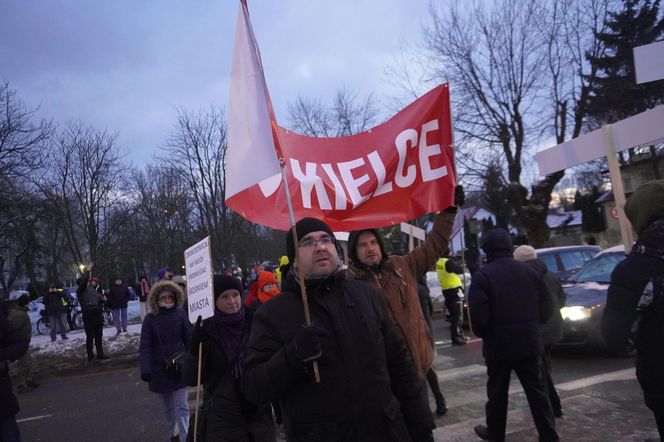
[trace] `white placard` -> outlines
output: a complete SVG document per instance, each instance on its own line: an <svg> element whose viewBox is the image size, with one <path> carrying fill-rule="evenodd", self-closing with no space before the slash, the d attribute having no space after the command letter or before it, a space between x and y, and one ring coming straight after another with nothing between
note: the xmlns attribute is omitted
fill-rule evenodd
<svg viewBox="0 0 664 442"><path fill-rule="evenodd" d="M664 41L661 41L633 48L636 82L638 84L664 79Z"/></svg>
<svg viewBox="0 0 664 442"><path fill-rule="evenodd" d="M204 319L214 316L214 302L212 280L212 271L210 249L210 237L208 236L191 247L185 250L184 256L185 260L187 281L187 298L189 317L191 324L195 323L199 315Z"/></svg>
<svg viewBox="0 0 664 442"><path fill-rule="evenodd" d="M401 228L401 232L407 234L411 236L419 239L423 241L425 240L425 230L421 228L405 223L402 222L400 226Z"/></svg>

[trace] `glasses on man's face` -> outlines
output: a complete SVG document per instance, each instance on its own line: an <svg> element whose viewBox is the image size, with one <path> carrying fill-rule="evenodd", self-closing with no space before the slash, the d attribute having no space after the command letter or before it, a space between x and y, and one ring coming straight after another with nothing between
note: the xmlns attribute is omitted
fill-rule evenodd
<svg viewBox="0 0 664 442"><path fill-rule="evenodd" d="M316 247L320 244L327 247L327 246L332 244L334 240L331 236L326 235L316 240L312 238L305 239L299 242L298 247L305 249L312 249Z"/></svg>

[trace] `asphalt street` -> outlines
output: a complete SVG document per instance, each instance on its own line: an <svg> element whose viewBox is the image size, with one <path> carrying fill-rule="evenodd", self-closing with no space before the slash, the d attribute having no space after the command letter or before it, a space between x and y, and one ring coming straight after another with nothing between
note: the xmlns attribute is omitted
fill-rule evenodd
<svg viewBox="0 0 664 442"><path fill-rule="evenodd" d="M140 381L137 368L127 368L100 372L93 367L82 373L64 377L53 377L42 380L42 385L34 391L19 396L22 410L17 417L24 441L165 441L158 397L147 390L146 384ZM632 358L608 358L600 351L556 351L553 360L553 377L562 400L564 416L556 422L561 440L588 441L631 441L658 440L654 419L643 403L641 392L635 377ZM486 370L481 353L481 340L473 340L466 346L451 346L446 322L438 316L434 321L434 332L437 338L435 367L449 408L447 415L435 420L438 426L434 433L436 441L478 441L472 427L484 423ZM512 377L507 432L507 441L537 441L537 435L525 398L517 379ZM195 392L192 388L190 399L193 408ZM431 397L431 408L435 408Z"/></svg>

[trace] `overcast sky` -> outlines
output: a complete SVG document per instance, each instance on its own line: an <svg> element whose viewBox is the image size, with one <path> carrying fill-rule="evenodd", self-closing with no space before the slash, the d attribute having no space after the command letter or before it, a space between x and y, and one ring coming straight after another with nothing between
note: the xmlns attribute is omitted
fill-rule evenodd
<svg viewBox="0 0 664 442"><path fill-rule="evenodd" d="M130 152L129 159L136 165L145 164L174 126L176 106L195 111L211 104L227 107L232 48L239 0L1 0L0 5L0 75L29 107L40 106L39 115L56 121L81 120L97 128L118 131L120 145ZM280 124L287 125L287 104L300 95L327 100L342 86L362 96L372 92L380 101L395 93L384 72L401 41L416 43L421 40L421 25L428 22L428 0L248 0L251 18L262 55L268 85Z"/></svg>

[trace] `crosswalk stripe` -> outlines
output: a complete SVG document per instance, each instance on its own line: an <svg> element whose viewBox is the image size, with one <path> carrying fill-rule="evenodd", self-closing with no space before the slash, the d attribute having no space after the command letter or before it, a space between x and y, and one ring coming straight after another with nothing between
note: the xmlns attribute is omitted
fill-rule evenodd
<svg viewBox="0 0 664 442"><path fill-rule="evenodd" d="M448 381L462 377L472 376L480 374L486 373L486 367L478 364L474 364L470 365L446 370L436 370L437 376L438 374L439 381L443 382Z"/></svg>
<svg viewBox="0 0 664 442"><path fill-rule="evenodd" d="M53 416L53 414L49 414L47 415L41 415L27 418L19 419L16 420L17 423L27 422L36 420L48 418Z"/></svg>

